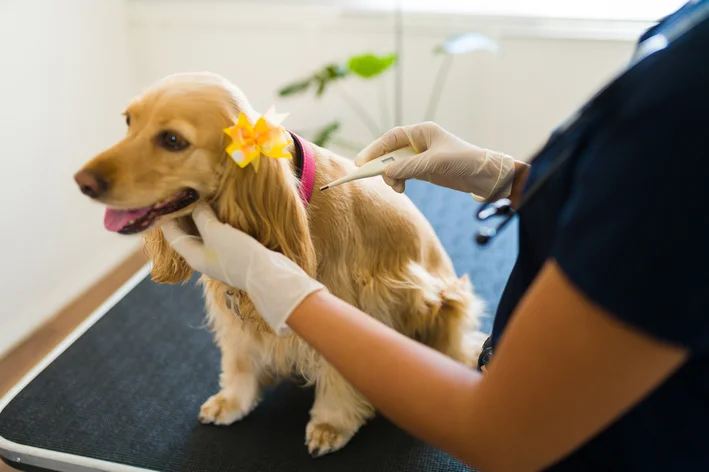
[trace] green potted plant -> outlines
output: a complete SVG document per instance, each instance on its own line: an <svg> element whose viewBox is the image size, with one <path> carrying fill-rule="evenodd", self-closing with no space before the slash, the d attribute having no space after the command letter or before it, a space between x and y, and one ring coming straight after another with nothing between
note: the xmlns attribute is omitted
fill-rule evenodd
<svg viewBox="0 0 709 472"><path fill-rule="evenodd" d="M348 80L376 80L397 67L399 54L393 53L381 55L367 53L351 57L344 63L330 63L316 70L313 74L285 85L278 92L281 97L288 97L310 93L317 99L328 93L336 93L352 110L371 133L374 140L386 130L358 100L347 92L339 83ZM439 102L455 57L482 51L497 52L498 46L496 42L487 36L475 33L468 33L448 38L434 49L434 58L438 59L439 65L435 80L430 95L424 120L434 120ZM340 136L341 122L335 119L312 132L309 138L316 145L325 146L330 142L357 152L363 147ZM389 106L388 100L381 100L384 114ZM394 116L401 116L400 101Z"/></svg>

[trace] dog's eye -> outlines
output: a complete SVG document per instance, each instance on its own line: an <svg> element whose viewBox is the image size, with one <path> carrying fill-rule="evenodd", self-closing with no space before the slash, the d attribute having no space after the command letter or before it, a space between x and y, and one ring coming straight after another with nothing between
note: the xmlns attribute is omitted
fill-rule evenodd
<svg viewBox="0 0 709 472"><path fill-rule="evenodd" d="M131 119L130 115L126 115L125 117L126 125L130 127Z"/></svg>
<svg viewBox="0 0 709 472"><path fill-rule="evenodd" d="M160 133L158 137L158 144L164 148L170 151L179 151L183 150L189 146L189 143L177 133L169 131L165 131Z"/></svg>

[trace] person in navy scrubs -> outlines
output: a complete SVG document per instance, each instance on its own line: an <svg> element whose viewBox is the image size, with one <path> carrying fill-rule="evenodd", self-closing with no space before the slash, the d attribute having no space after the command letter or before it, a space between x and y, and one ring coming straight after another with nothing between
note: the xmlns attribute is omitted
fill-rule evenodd
<svg viewBox="0 0 709 472"><path fill-rule="evenodd" d="M709 1L690 2L644 35L631 68L605 89L571 121L558 129L530 166L505 155L469 144L431 123L393 129L361 153L359 163L408 145L422 154L387 170L384 180L401 192L407 179L416 178L474 194L480 200L508 196L519 216L519 255L499 305L490 342L494 353L483 375L397 333L335 297L282 255L270 251L243 233L219 223L209 207L199 205L193 215L202 238L189 237L173 222L162 227L169 242L198 270L247 291L264 318L276 330L286 325L321 353L386 416L407 431L450 452L472 466L485 471L547 470L580 472L589 470L696 471L709 468L709 261L709 185ZM279 277L279 290L268 290L273 273Z"/></svg>

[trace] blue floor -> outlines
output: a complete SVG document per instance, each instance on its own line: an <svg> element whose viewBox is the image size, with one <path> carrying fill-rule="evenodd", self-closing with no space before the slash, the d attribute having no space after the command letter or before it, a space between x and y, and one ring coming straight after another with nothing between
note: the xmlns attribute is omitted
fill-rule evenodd
<svg viewBox="0 0 709 472"><path fill-rule="evenodd" d="M406 184L406 193L431 223L452 260L459 275L468 274L478 295L486 301L486 316L482 321L481 329L486 332L490 332L494 313L517 254L517 223L514 219L500 235L486 246L478 246L474 240L474 235L483 224L475 218L475 211L480 205L467 194L435 186L429 183L409 180ZM495 224L500 220L496 218L493 222L484 224Z"/></svg>

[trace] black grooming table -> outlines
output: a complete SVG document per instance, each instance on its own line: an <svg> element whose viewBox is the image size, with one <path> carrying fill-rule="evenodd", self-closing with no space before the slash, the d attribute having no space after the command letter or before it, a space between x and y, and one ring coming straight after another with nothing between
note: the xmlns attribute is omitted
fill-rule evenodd
<svg viewBox="0 0 709 472"><path fill-rule="evenodd" d="M418 441L379 416L361 429L344 449L317 459L310 458L304 445L304 432L313 398L313 390L285 382L266 390L262 403L244 420L227 427L198 424L197 415L201 404L218 390L219 354L204 324L204 307L200 289L192 282L183 286L162 286L150 282L145 267L0 402L0 455L11 466L26 470L84 471L90 470L131 471L137 470L278 472L309 471L380 471L385 472L461 471L469 470L448 455ZM487 249L475 246L472 237L479 225L474 218L475 203L470 196L419 183L407 183L407 193L431 221L460 273L469 273L479 294L488 302L488 313L493 313L516 254L516 229L511 227ZM490 331L489 317L482 328Z"/></svg>

